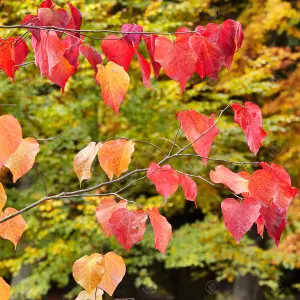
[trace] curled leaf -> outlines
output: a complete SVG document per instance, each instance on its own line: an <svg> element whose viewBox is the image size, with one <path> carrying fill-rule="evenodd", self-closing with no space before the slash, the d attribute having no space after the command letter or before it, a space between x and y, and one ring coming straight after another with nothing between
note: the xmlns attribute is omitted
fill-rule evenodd
<svg viewBox="0 0 300 300"><path fill-rule="evenodd" d="M81 150L75 157L73 163L74 170L80 182L80 185L83 180L91 178L92 174L91 172L91 168L93 161L95 158L102 144L100 143L96 144L95 142L91 142L88 146Z"/></svg>

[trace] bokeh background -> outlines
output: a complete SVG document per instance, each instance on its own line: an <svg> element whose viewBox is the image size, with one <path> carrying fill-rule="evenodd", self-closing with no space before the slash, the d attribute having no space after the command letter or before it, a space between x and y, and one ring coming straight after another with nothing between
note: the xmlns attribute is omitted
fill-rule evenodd
<svg viewBox="0 0 300 300"><path fill-rule="evenodd" d="M171 144L165 139L173 139L178 126L175 113L183 109L194 109L206 115L219 111L231 101L253 101L262 108L264 127L268 135L256 159L249 150L241 129L233 123L233 112L228 109L219 124L220 133L213 144L211 157L242 161L259 160L281 164L289 171L294 186L299 186L300 104L300 67L299 63L300 13L300 1L267 0L219 1L208 0L174 1L125 0L111 1L75 0L71 2L83 12L84 29L120 29L123 23L135 23L143 26L144 30L161 31L174 31L181 26L193 27L232 18L242 23L245 35L243 46L235 56L230 73L223 68L218 82L200 79L196 74L189 82L185 93L181 94L177 83L169 79L162 73L158 80L153 79L153 90L143 87L138 62L134 60L129 72L131 80L130 88L118 117L102 101L99 87L94 81L92 68L82 58L79 70L68 83L64 94L48 80L40 77L39 69L32 65L24 66L17 72L16 83L12 83L4 74L0 72L0 114L12 114L20 120L26 137L45 138L61 135L59 139L42 143L37 159L37 167L43 175L50 193L79 189L79 184L72 167L73 156L91 141L101 141L114 136L151 141L167 151ZM113 299L120 298L175 300L213 299L220 300L300 299L300 200L295 198L289 210L288 223L278 250L270 239L257 236L255 227L237 244L225 228L220 209L220 203L229 193L224 189L215 189L204 182L198 181L197 209L178 192L165 205L152 184L146 180L138 182L121 195L144 205L159 206L173 226L174 234L166 255L161 254L153 248L153 234L149 226L142 242L138 244L128 253L121 248L113 237L106 239L95 219L95 209L100 199L78 198L48 202L24 214L28 226L16 251L9 241L0 239L0 275L12 284L14 299L74 299L81 289L74 281L71 274L73 262L82 256L97 252L115 251L126 259L127 274L117 290ZM0 171L0 180L5 185L8 196L8 205L19 209L43 197L44 192L41 180L34 169L14 186L9 173L6 169ZM0 9L0 24L19 24L26 14L34 14L41 1L3 0ZM146 144L137 144L130 168L147 167L150 162L161 160L162 154ZM206 169L195 157L181 162L173 159L172 165L189 173L199 173L206 177L215 164L210 161ZM107 178L96 162L93 167L93 178L83 183L83 187L91 186ZM96 49L100 50L100 41L89 41ZM181 133L178 142L181 146L187 142ZM0 37L6 37L9 31L1 30ZM56 1L61 6L67 5L65 1ZM33 61L32 51L27 61ZM242 169L230 166L235 172Z"/></svg>

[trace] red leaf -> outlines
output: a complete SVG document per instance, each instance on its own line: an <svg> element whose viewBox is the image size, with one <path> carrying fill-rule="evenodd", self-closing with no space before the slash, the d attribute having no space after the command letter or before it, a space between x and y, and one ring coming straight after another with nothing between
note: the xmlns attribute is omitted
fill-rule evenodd
<svg viewBox="0 0 300 300"><path fill-rule="evenodd" d="M225 65L228 71L231 65L234 53L241 47L243 40L243 33L242 28L240 23L230 19L224 21L221 25L213 24L208 24L207 29L203 34L205 36L209 38L211 42L220 48L225 58Z"/></svg>
<svg viewBox="0 0 300 300"><path fill-rule="evenodd" d="M246 102L245 107L241 105L236 103L232 104L232 107L234 111L234 121L242 128L244 133L246 137L247 142L251 151L252 151L255 156L259 150L266 135L266 134L262 127L262 116L260 108L255 104L251 102Z"/></svg>
<svg viewBox="0 0 300 300"><path fill-rule="evenodd" d="M197 54L190 47L187 39L180 39L173 42L168 39L164 37L158 37L155 42L155 50L154 57L155 61L159 62L166 73L169 77L179 82L180 84L181 91L184 91L186 84L189 79L193 74L196 68Z"/></svg>
<svg viewBox="0 0 300 300"><path fill-rule="evenodd" d="M25 42L22 38L18 37L10 37L6 39L0 39L0 69L2 69L8 76L14 80L14 75L18 68L17 64L18 65L21 64L25 61L28 54L28 48Z"/></svg>
<svg viewBox="0 0 300 300"><path fill-rule="evenodd" d="M210 172L210 176L211 180L215 183L221 183L223 184L232 190L235 194L245 193L249 192L248 185L249 185L249 181L238 174L233 172L227 168L222 165L220 165L215 168L215 171L211 170Z"/></svg>
<svg viewBox="0 0 300 300"><path fill-rule="evenodd" d="M155 244L154 247L162 253L165 253L167 247L172 235L172 227L165 217L161 215L158 209L159 208L153 207L152 210L148 208L147 211L149 217L154 231L155 240Z"/></svg>
<svg viewBox="0 0 300 300"><path fill-rule="evenodd" d="M197 53L198 57L196 65L196 71L202 79L206 76L212 78L216 80L218 79L218 73L224 63L224 57L222 52L220 48L214 45L207 39L199 34L200 35L195 35L190 38L189 43L192 49Z"/></svg>
<svg viewBox="0 0 300 300"><path fill-rule="evenodd" d="M104 232L107 238L112 235L111 229L110 228L109 221L114 211L115 211L121 208L126 208L127 202L128 201L122 200L117 203L112 197L106 197L101 200L101 201L96 210L96 217L98 221L101 225L102 229Z"/></svg>
<svg viewBox="0 0 300 300"><path fill-rule="evenodd" d="M291 186L291 179L289 175L284 168L279 165L271 163L271 165L267 165L269 164L263 162L263 163L259 164L262 166L263 170L271 174L272 174L273 181L275 185L275 190L273 202L277 205L286 210L287 210L292 200L296 195L298 192L297 188Z"/></svg>
<svg viewBox="0 0 300 300"><path fill-rule="evenodd" d="M251 198L247 198L242 201L242 203L232 198L227 198L222 202L221 206L226 228L228 229L235 239L238 244L245 233L251 228L253 224L257 219L259 215L261 204L256 200Z"/></svg>
<svg viewBox="0 0 300 300"><path fill-rule="evenodd" d="M143 27L135 24L124 24L121 29L121 31L125 41L129 44L135 46L133 47L138 47L142 37L142 34L127 34L124 32L135 32L140 33L138 32L143 32Z"/></svg>
<svg viewBox="0 0 300 300"><path fill-rule="evenodd" d="M286 226L286 211L282 208L273 203L268 207L262 206L260 212L265 223L265 226L267 230L268 234L274 241L277 247L278 247L280 240L281 235L283 231Z"/></svg>
<svg viewBox="0 0 300 300"><path fill-rule="evenodd" d="M176 41L178 41L182 39L189 40L189 38L194 34L192 33L191 33L189 29L183 26L179 28L178 28L175 33L176 39Z"/></svg>
<svg viewBox="0 0 300 300"><path fill-rule="evenodd" d="M153 34L149 35L151 36L144 35L143 37L148 51L151 62L154 72L155 76L158 77L161 67L160 63L159 63L154 60L155 47L155 43L156 39L160 36Z"/></svg>
<svg viewBox="0 0 300 300"><path fill-rule="evenodd" d="M80 30L82 22L82 16L81 12L70 3L68 3L69 8L71 13L71 19L68 25L68 28L73 29ZM80 33L75 33L75 36L80 37Z"/></svg>
<svg viewBox="0 0 300 300"><path fill-rule="evenodd" d="M42 8L50 8L54 6L54 2L53 4L52 0L46 0L42 2L40 6Z"/></svg>
<svg viewBox="0 0 300 300"><path fill-rule="evenodd" d="M273 199L275 192L275 185L271 174L270 173L263 170L257 170L252 174L250 179L249 182L249 190L253 198L264 203L264 204L269 205L270 201Z"/></svg>
<svg viewBox="0 0 300 300"><path fill-rule="evenodd" d="M192 201L194 202L196 207L197 207L196 199L198 191L197 188L197 186L193 179L186 175L187 174L182 173L179 177L179 183L182 187L184 191L185 196L187 200Z"/></svg>
<svg viewBox="0 0 300 300"><path fill-rule="evenodd" d="M178 176L175 170L174 171L170 165L165 165L162 167L155 163L151 163L147 171L147 175L148 179L154 183L156 188L157 192L164 196L165 199L173 194L177 191L178 187Z"/></svg>
<svg viewBox="0 0 300 300"><path fill-rule="evenodd" d="M68 13L65 9L60 8L53 10L49 8L42 8L38 9L38 17L41 26L53 26L61 28L66 28L70 21L70 17ZM58 35L61 36L63 32L58 32Z"/></svg>
<svg viewBox="0 0 300 300"><path fill-rule="evenodd" d="M147 214L142 210L131 211L125 208L120 208L114 211L109 221L110 228L112 232L116 237L120 244L128 251L129 251L132 246L136 243L141 241L146 229Z"/></svg>
<svg viewBox="0 0 300 300"><path fill-rule="evenodd" d="M203 157L202 160L205 166L207 162L207 157L208 157L211 146L214 139L218 133L218 130L216 126L214 126L214 114L209 118L204 115L202 115L193 110L180 111L176 116L179 121L187 139L191 142L195 142L192 145L195 151L199 156ZM208 131L204 136L203 134L207 131Z"/></svg>
<svg viewBox="0 0 300 300"><path fill-rule="evenodd" d="M97 65L102 63L102 58L100 53L96 51L93 47L89 46L81 45L79 49L80 53L86 58L93 68L96 76L98 70Z"/></svg>
<svg viewBox="0 0 300 300"><path fill-rule="evenodd" d="M41 74L43 76L47 76L52 74L53 69L63 58L64 53L66 49L66 45L59 39L55 31L48 31L50 32L41 31L40 34L41 40L37 41L33 35L32 40L32 44L35 54L35 61L36 65L40 68Z"/></svg>
<svg viewBox="0 0 300 300"><path fill-rule="evenodd" d="M151 88L151 79L150 77L151 73L151 69L150 65L146 59L136 50L136 54L138 58L139 63L141 68L142 73L143 83L147 88Z"/></svg>
<svg viewBox="0 0 300 300"><path fill-rule="evenodd" d="M121 66L126 70L124 71L128 71L129 66L135 52L134 48L131 46L124 40L115 35L108 35L102 42L101 47L104 54L109 61L112 61L117 64Z"/></svg>
<svg viewBox="0 0 300 300"><path fill-rule="evenodd" d="M263 218L261 214L260 214L256 221L257 228L257 232L263 239L264 227L265 223Z"/></svg>

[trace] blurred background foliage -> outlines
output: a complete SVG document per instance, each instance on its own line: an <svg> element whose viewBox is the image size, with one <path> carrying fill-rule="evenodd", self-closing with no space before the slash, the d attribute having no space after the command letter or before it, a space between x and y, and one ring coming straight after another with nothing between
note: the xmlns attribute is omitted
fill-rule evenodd
<svg viewBox="0 0 300 300"><path fill-rule="evenodd" d="M253 101L262 107L267 138L257 157L249 151L241 130L233 121L232 111L228 110L217 127L221 130L212 147L212 157L241 161L256 160L279 163L289 170L294 186L299 186L300 102L299 74L300 1L266 0L215 1L211 0L170 1L128 0L111 1L72 0L73 4L83 12L83 29L119 29L125 23L136 23L150 31L174 31L181 26L193 27L232 18L241 22L245 33L244 45L236 55L230 72L223 69L217 82L195 76L190 80L185 93L181 94L177 83L169 79L162 73L158 80L153 79L153 87L150 91L143 86L137 59L133 61L129 72L131 80L129 91L117 117L102 101L99 87L95 82L92 68L82 59L78 71L68 83L64 94L48 80L40 77L39 70L33 65L24 66L17 72L16 83L12 83L4 74L0 73L0 114L12 114L20 120L25 136L44 138L62 135L58 139L41 143L41 150L37 157L37 167L45 177L49 194L78 189L80 185L72 168L73 156L91 141L101 141L114 136L151 141L167 151L178 127L175 113L184 109L194 109L207 115L218 112L230 101ZM48 202L25 214L27 228L16 251L8 240L0 240L0 275L12 283L14 299L75 299L80 289L71 276L73 262L82 256L97 252L115 251L126 259L127 275L115 293L116 297L142 299L236 299L240 300L267 299L299 299L300 279L300 198L295 198L289 212L288 224L278 250L266 236L263 240L255 234L254 227L238 246L224 226L219 204L229 193L224 189L214 189L204 182L199 181L198 209L184 199L182 190L169 199L166 205L147 180L141 180L121 195L145 206L158 205L173 225L174 234L166 255L161 254L153 249L153 231L148 229L143 240L128 253L121 249L114 238L106 239L95 219L95 209L100 199L72 199ZM43 197L45 191L34 169L14 186L7 170L1 170L0 181L5 184L8 195L8 205L19 209ZM3 0L0 9L1 24L19 24L26 14L34 14L41 1ZM130 168L147 167L151 161L159 161L163 153L148 145L137 143ZM206 177L215 164L209 161L207 168L196 158L185 159L185 163L176 159L170 162L174 168ZM96 162L93 167L93 178L83 183L84 188L107 179ZM88 40L98 51L101 42ZM187 142L181 133L178 142L181 146ZM7 36L8 31L1 29L1 37ZM64 8L66 2L61 0L56 3ZM32 49L28 61L33 60ZM238 167L228 166L237 172ZM216 288L208 288L211 282Z"/></svg>

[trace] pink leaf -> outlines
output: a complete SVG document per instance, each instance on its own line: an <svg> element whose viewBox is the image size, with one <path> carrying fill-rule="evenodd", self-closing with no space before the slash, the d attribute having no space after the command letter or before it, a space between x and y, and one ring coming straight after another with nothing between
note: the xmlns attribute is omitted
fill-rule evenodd
<svg viewBox="0 0 300 300"><path fill-rule="evenodd" d="M273 203L268 207L262 206L260 212L264 221L268 234L274 241L277 247L278 247L280 240L281 235L283 231L286 226L286 211L282 208Z"/></svg>
<svg viewBox="0 0 300 300"><path fill-rule="evenodd" d="M101 225L102 229L104 232L107 238L112 235L111 229L110 228L109 221L114 211L115 211L121 208L126 208L127 204L127 201L123 200L119 201L118 203L111 197L106 197L101 200L101 201L96 210L96 217L98 221Z"/></svg>
<svg viewBox="0 0 300 300"><path fill-rule="evenodd" d="M261 204L256 200L251 198L247 198L242 201L242 203L232 198L227 198L222 202L221 206L226 228L228 229L235 239L238 244L243 236L252 226L257 219L259 215Z"/></svg>
<svg viewBox="0 0 300 300"><path fill-rule="evenodd" d="M109 221L110 228L112 232L116 237L120 244L128 251L129 251L132 246L136 243L141 241L146 229L147 214L142 210L131 211L125 208L120 208L115 210L112 215Z"/></svg>
<svg viewBox="0 0 300 300"><path fill-rule="evenodd" d="M143 32L143 27L135 24L124 24L121 29L121 32L123 32L123 36L125 41L129 44L135 46L133 47L138 47L142 37L142 34L138 34L139 32ZM137 32L137 34L127 34L124 32Z"/></svg>
<svg viewBox="0 0 300 300"><path fill-rule="evenodd" d="M154 231L155 241L155 248L160 251L160 252L165 253L167 247L172 235L172 227L165 217L161 215L158 209L159 208L153 207L152 210L148 208L147 211L149 217Z"/></svg>
<svg viewBox="0 0 300 300"><path fill-rule="evenodd" d="M234 120L242 129L246 137L247 142L250 149L255 156L259 150L266 135L265 131L263 130L262 123L262 116L260 108L255 104L251 102L246 102L245 107L241 105L236 103L232 104L232 107L234 111Z"/></svg>
<svg viewBox="0 0 300 300"><path fill-rule="evenodd" d="M178 187L178 176L175 170L174 171L170 165L165 165L162 167L155 163L151 163L147 171L147 175L148 179L154 183L157 191L162 195L163 195L165 199L173 194L177 191Z"/></svg>
<svg viewBox="0 0 300 300"><path fill-rule="evenodd" d="M218 130L214 123L214 114L209 118L204 115L202 115L193 110L188 110L184 111L180 111L176 116L179 121L187 139L191 142L194 149L197 154L202 157L202 160L205 166L207 162L207 157L209 156L209 152L214 139L218 135Z"/></svg>
<svg viewBox="0 0 300 300"><path fill-rule="evenodd" d="M221 183L223 184L232 190L235 194L245 193L249 192L248 186L249 184L249 180L244 178L238 174L233 172L224 166L220 165L215 168L215 171L211 170L210 172L210 176L211 180L215 183Z"/></svg>
<svg viewBox="0 0 300 300"><path fill-rule="evenodd" d="M184 191L185 196L187 200L192 201L194 202L196 207L197 207L196 199L198 191L197 190L197 186L193 179L187 175L183 173L179 176L179 183L182 187Z"/></svg>

